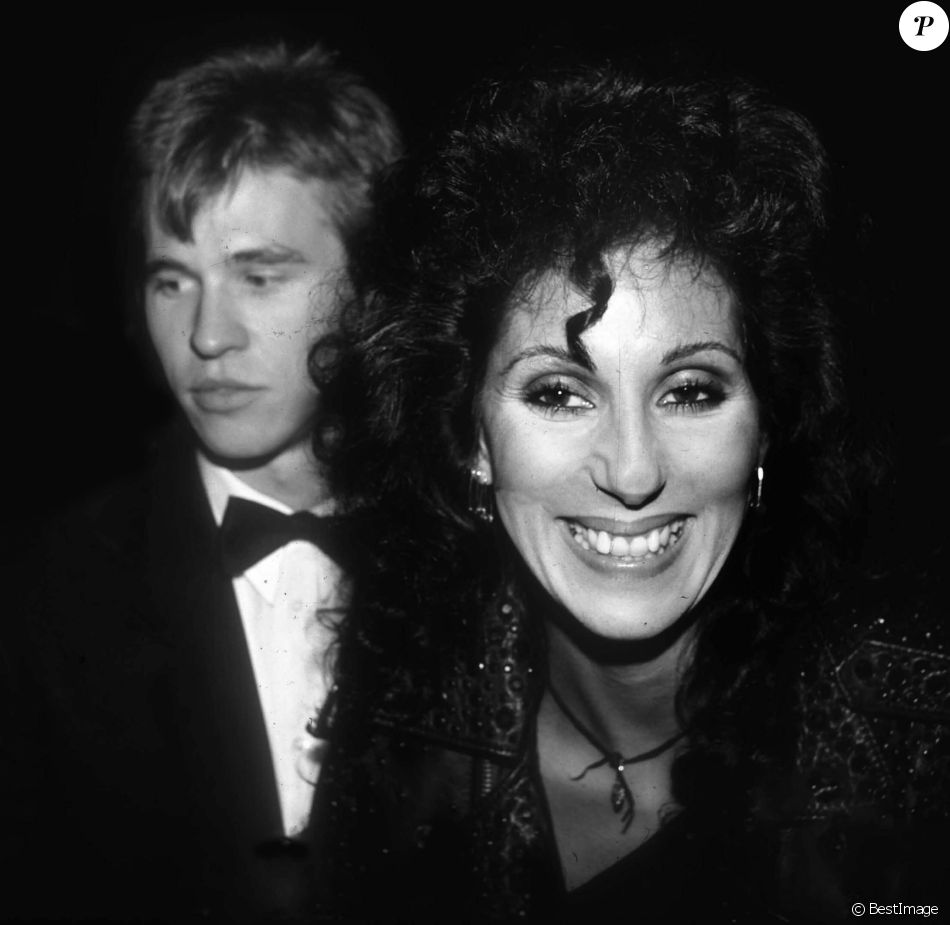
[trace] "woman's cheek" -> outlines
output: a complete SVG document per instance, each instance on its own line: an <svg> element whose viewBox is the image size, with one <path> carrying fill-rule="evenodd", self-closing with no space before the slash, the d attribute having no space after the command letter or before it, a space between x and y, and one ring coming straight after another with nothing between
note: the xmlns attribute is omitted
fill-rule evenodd
<svg viewBox="0 0 950 925"><path fill-rule="evenodd" d="M585 448L590 441L571 433L571 424L538 421L523 417L506 423L491 442L493 475L496 491L515 493L524 497L538 499L570 482L583 468Z"/></svg>

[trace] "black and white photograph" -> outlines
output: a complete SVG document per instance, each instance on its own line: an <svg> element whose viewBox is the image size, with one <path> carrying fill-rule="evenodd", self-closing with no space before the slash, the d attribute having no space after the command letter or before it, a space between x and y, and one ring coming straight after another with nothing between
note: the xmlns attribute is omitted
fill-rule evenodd
<svg viewBox="0 0 950 925"><path fill-rule="evenodd" d="M12 202L4 550L9 606L0 625L0 921L149 923L842 922L866 915L937 916L950 910L945 847L950 836L950 629L948 625L950 417L944 407L945 315L948 7L923 0L889 9L710 4L537 11L499 7L92 11L25 10L11 38L24 48L7 62L7 196Z"/></svg>

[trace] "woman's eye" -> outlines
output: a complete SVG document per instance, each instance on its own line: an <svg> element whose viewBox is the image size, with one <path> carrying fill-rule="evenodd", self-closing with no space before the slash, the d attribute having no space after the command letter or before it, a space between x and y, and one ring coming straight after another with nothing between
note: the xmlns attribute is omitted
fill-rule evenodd
<svg viewBox="0 0 950 925"><path fill-rule="evenodd" d="M564 383L553 383L551 384L543 384L529 391L527 397L529 403L540 408L554 412L562 411L577 412L594 407L592 403Z"/></svg>
<svg viewBox="0 0 950 925"><path fill-rule="evenodd" d="M665 394L660 404L671 407L677 410L688 410L708 408L719 404L724 397L720 387L710 382L690 381L682 383L671 389Z"/></svg>

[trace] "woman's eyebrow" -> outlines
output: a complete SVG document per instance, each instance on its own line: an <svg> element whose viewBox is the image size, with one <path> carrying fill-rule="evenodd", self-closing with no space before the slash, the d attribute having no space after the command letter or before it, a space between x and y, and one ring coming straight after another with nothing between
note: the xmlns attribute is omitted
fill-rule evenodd
<svg viewBox="0 0 950 925"><path fill-rule="evenodd" d="M743 361L737 351L720 341L709 340L679 345L666 352L661 359L661 364L666 365L702 352L715 351L724 353L741 365ZM574 365L586 365L579 362L578 358L565 347L556 345L535 345L519 352L503 368L502 375L506 375L521 362L538 357L548 357Z"/></svg>
<svg viewBox="0 0 950 925"><path fill-rule="evenodd" d="M741 365L743 361L739 354L734 349L719 341L710 340L680 345L675 347L663 355L660 363L667 365L701 352L712 351L717 351L725 353Z"/></svg>
<svg viewBox="0 0 950 925"><path fill-rule="evenodd" d="M578 358L565 347L554 345L536 345L519 352L502 370L502 375L506 375L518 364L523 361L537 357L547 357L559 360L563 362L578 365Z"/></svg>

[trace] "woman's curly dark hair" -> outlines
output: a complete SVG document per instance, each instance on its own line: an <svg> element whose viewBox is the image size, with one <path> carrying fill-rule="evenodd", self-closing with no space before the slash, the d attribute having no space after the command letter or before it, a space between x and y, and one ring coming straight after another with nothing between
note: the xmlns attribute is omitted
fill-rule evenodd
<svg viewBox="0 0 950 925"><path fill-rule="evenodd" d="M321 442L331 452L340 496L370 524L371 542L348 629L376 651L391 651L421 679L508 573L509 547L468 511L469 468L475 451L477 397L490 348L513 301L546 271L563 273L589 297L591 307L568 321L567 342L581 353L583 331L597 322L614 287L605 260L616 249L658 245L666 258L697 260L714 268L736 294L747 367L769 441L764 507L749 518L704 613L690 674L678 704L690 724L695 753L720 753L726 764L737 762L739 750L771 749L777 721L762 715L775 700L762 699L781 640L834 569L860 477L826 290L826 156L810 123L740 80L726 79L652 79L608 64L487 83L465 104L453 129L401 165L380 192L378 222L358 248L352 308L345 315L342 341L315 353L313 366L330 412ZM682 793L696 775L680 775Z"/></svg>

